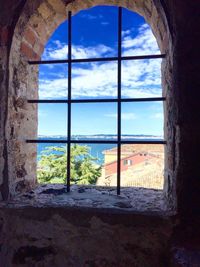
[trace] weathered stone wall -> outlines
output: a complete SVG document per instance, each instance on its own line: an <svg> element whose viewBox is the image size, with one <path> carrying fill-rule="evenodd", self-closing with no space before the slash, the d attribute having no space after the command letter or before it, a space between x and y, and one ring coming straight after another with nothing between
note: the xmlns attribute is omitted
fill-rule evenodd
<svg viewBox="0 0 200 267"><path fill-rule="evenodd" d="M169 240L172 230L170 221L164 217L147 216L116 212L111 215L110 211L103 211L99 213L97 210L93 210L69 208L28 208L9 208L0 213L1 239L4 242L1 244L0 261L1 266L11 267L12 266L36 266L47 267L51 266L64 267L62 266L77 267L91 266L98 267L126 267L130 266L139 267L164 267L168 266L169 244ZM148 225L145 223L148 218Z"/></svg>
<svg viewBox="0 0 200 267"><path fill-rule="evenodd" d="M174 126L174 145L175 149L174 164L174 173L172 183L176 180L177 205L179 211L183 214L199 214L200 210L199 202L200 204L200 170L199 166L200 158L200 122L199 124L200 110L199 100L200 92L198 89L200 85L199 78L199 54L200 32L197 25L200 23L200 17L199 15L200 5L199 1L192 2L186 1L177 1L176 5L171 4L170 9L171 19L173 22L173 37L174 41L173 54L173 81L172 85L173 111L177 115L173 116ZM181 9L181 15L179 15Z"/></svg>
<svg viewBox="0 0 200 267"><path fill-rule="evenodd" d="M8 166L8 141L10 140L6 135L6 123L8 112L8 97L9 91L8 93L9 75L9 54L12 38L14 28L14 24L16 24L16 17L14 16L15 12L18 12L21 8L22 1L17 1L19 2L9 0L11 1L1 1L0 4L1 8L0 17L0 70L1 68L0 88L1 92L0 99L0 104L1 108L0 115L0 148L1 146L0 155L0 182L1 194L0 198L7 199L9 195L9 187Z"/></svg>
<svg viewBox="0 0 200 267"><path fill-rule="evenodd" d="M30 1L23 6L23 10L15 28L10 49L9 64L8 104L7 110L6 129L7 149L6 153L7 157L7 185L11 197L18 192L28 191L36 185L36 153L37 155L36 145L26 144L26 139L37 139L37 104L27 104L28 99L38 99L38 67L29 65L27 60L34 60L39 59L45 44L49 37L57 27L66 17L65 7L63 3L58 1L46 1L46 3L40 3L43 1Z"/></svg>

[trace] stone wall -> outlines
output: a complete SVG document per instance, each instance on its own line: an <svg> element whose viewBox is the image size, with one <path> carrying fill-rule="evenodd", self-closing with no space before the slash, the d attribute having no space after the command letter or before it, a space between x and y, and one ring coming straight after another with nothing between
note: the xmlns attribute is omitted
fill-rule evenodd
<svg viewBox="0 0 200 267"><path fill-rule="evenodd" d="M143 210L138 214L130 204L132 201L124 196L119 199L113 194L105 194L104 190L97 192L93 189L82 187L82 190L75 190L70 195L66 192L66 188L61 187L56 189L46 186L46 187L31 194L25 194L21 197L9 203L0 210L0 225L1 229L0 236L1 243L0 260L0 265L8 267L13 266L36 266L47 267L52 266L87 267L130 267L166 267L169 263L170 238L172 233L172 222L167 216L162 214L162 207L157 204L162 202L162 198L159 192L155 193L157 202L151 205L153 211L149 214L148 210L150 206L146 196L146 207L142 204L140 190L136 190L135 204ZM151 194L150 190L146 190L145 195Z"/></svg>
<svg viewBox="0 0 200 267"><path fill-rule="evenodd" d="M108 219L106 214L98 215L88 212L80 211L58 210L53 214L50 209L45 210L43 209L38 210L32 209L24 211L22 217L21 210L7 210L6 216L1 219L8 224L3 229L8 233L3 244L0 262L2 266L38 266L45 267L54 266L61 267L65 266L74 267L82 267L86 266L101 267L126 267L130 266L139 267L165 267L168 261L167 257L168 243L170 233L170 229L166 220L148 217L149 224L146 228L145 218L135 216L125 216L122 220L120 215L112 215L112 221ZM126 219L129 223L125 224L123 219Z"/></svg>

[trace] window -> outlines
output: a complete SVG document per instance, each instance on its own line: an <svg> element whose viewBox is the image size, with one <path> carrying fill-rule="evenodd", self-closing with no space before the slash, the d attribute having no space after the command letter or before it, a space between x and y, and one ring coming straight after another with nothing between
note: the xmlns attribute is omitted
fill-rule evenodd
<svg viewBox="0 0 200 267"><path fill-rule="evenodd" d="M124 165L126 165L131 166L133 163L133 161L131 160L124 160Z"/></svg>
<svg viewBox="0 0 200 267"><path fill-rule="evenodd" d="M140 134L136 139L131 128L127 129L127 121L122 118L134 117L135 110L142 110L148 115L147 103L161 103L166 99L161 96L156 96L142 95L139 89L136 95L130 87L134 86L134 79L131 84L127 84L126 73L127 67L134 71L133 64L137 61L146 61L148 67L152 72L149 77L150 83L154 74L152 64L148 64L151 60L156 61L165 57L163 54L154 54L142 53L141 49L135 49L135 55L131 49L128 50L124 49L130 46L130 40L127 35L128 31L122 30L124 8L120 7L116 9L118 25L116 33L117 47L117 54L111 52L110 56L96 57L95 51L88 53L95 57L87 57L87 50L83 56L80 52L79 58L75 57L72 41L72 37L73 29L71 11L68 15L68 44L63 51L68 55L68 59L53 59L28 62L31 64L46 66L58 65L59 66L63 65L66 72L63 81L63 86L67 93L64 98L60 99L58 95L53 99L29 99L29 103L35 103L40 106L44 104L52 105L52 113L57 112L57 119L61 118L58 106L64 105L66 108L65 112L66 118L60 123L65 125L66 131L66 139L57 139L51 138L32 140L27 140L28 143L33 143L54 145L59 144L67 145L64 150L57 148L55 160L58 160L61 154L66 152L66 156L65 160L66 166L66 172L65 174L68 192L70 191L72 172L72 165L78 163L71 160L75 149L80 145L95 144L101 146L108 144L112 146L109 151L105 151L105 158L104 169L107 170L109 175L114 173L113 169L116 168L116 176L117 194L120 194L121 182L121 173L124 171L121 165L121 159L128 153L130 154L129 149L131 145L162 145L166 142L161 138L150 136L142 139ZM77 67L82 63L82 69L87 69L87 65L96 63L101 70L103 61L105 63L113 62L110 68L111 77L107 75L102 69L102 76L105 76L105 80L112 79L116 80L116 94L113 95L108 93L106 97L100 98L97 93L96 97L90 98L85 97L81 98L77 98L73 88L73 75L77 75L76 71L81 68ZM115 129L112 134L108 133L106 138L101 138L100 134L97 129L96 135L99 138L93 138L90 133L84 136L75 133L74 128L78 128L78 125L81 120L85 120L85 128L95 128L98 121L98 127L105 118L101 118L102 110L109 109L110 117L113 117L113 128ZM148 136L148 132L144 132L145 126L147 119L136 124L136 135L139 133ZM99 109L99 115L94 118L92 112L88 113L85 108L87 105ZM88 164L89 158L79 155L75 157L82 163L83 157L85 159L84 163L89 168ZM124 165L132 166L133 160L124 160ZM80 179L78 172L73 179L74 184ZM90 82L89 76L84 85L87 92L87 86ZM79 121L76 121L74 114L79 113ZM133 164L138 161L138 165L142 163L137 157ZM51 174L54 175L61 170L57 168L56 172ZM113 156L106 161L108 154ZM82 146L83 152L83 156L87 154ZM56 128L57 122L53 122ZM104 46L100 48L107 50ZM52 75L59 75L57 72ZM131 113L126 111L131 109ZM143 156L148 155L144 152ZM80 79L79 84L82 84Z"/></svg>

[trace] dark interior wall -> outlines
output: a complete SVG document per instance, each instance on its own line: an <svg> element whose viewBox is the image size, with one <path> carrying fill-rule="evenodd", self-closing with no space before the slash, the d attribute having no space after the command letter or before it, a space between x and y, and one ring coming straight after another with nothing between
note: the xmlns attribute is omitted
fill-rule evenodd
<svg viewBox="0 0 200 267"><path fill-rule="evenodd" d="M175 140L174 144L175 148L174 167L176 183L177 204L178 210L182 215L190 213L199 213L200 193L200 167L199 169L200 156L199 152L200 146L200 125L199 118L200 114L199 97L200 93L199 88L200 83L198 78L199 74L199 53L200 33L198 25L200 24L200 18L199 13L200 9L200 5L199 1L165 1L163 3L169 23L173 42L173 74L172 87L174 103L174 125L174 132Z"/></svg>
<svg viewBox="0 0 200 267"><path fill-rule="evenodd" d="M0 264L7 267L14 266L35 266L48 267L52 266L61 267L67 266L72 267L131 267L164 267L168 266L169 260L168 256L169 240L172 230L170 220L164 217L146 216L116 211L109 214L106 210L100 212L94 209L58 208L33 208L28 207L24 209L19 208L6 208L3 213L0 210L0 225L3 229L0 233L0 238L4 241L0 254ZM145 223L148 219L148 225Z"/></svg>
<svg viewBox="0 0 200 267"><path fill-rule="evenodd" d="M0 173L0 183L1 193L0 198L7 199L9 194L8 179L7 146L6 129L6 125L8 98L8 93L9 73L8 68L9 56L9 52L12 40L12 36L14 29L16 23L20 12L23 7L24 1L16 1L12 0L6 1L1 0L0 3L1 8L0 15L0 88L1 92L0 105L1 106L0 113Z"/></svg>

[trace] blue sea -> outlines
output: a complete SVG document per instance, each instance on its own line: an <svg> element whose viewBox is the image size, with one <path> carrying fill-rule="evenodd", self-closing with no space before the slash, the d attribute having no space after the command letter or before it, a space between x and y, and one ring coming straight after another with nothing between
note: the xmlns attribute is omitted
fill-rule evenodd
<svg viewBox="0 0 200 267"><path fill-rule="evenodd" d="M99 165L104 163L104 156L103 151L116 147L116 144L86 144L90 152L91 156L97 159L96 161ZM101 135L96 135L94 136L73 136L74 141L75 140L79 140L83 139L88 140L116 140L116 136L112 135L105 135L107 136ZM122 139L127 140L143 140L147 141L158 140L163 140L162 136L157 136L147 135L149 136L141 135L130 136L126 135L128 136L123 136ZM45 150L49 147L66 147L66 145L61 143L53 143L41 143L37 145L37 156L38 160L40 159L43 151ZM46 139L51 140L65 140L66 138L67 137L59 136L48 137L44 136L40 136L39 139L44 140Z"/></svg>
<svg viewBox="0 0 200 267"><path fill-rule="evenodd" d="M96 162L99 164L103 164L104 160L104 154L102 152L109 149L116 147L116 145L114 144L87 144L86 146L88 147L91 156L97 159ZM37 147L38 160L39 160L42 154L42 150L43 151L48 147L66 147L66 145L64 144L57 144L47 143L45 144L41 143L43 144L38 144Z"/></svg>

